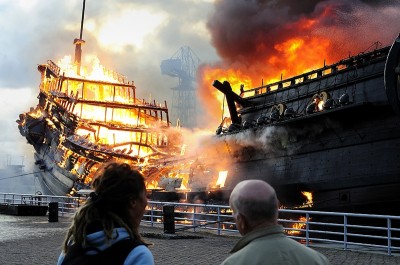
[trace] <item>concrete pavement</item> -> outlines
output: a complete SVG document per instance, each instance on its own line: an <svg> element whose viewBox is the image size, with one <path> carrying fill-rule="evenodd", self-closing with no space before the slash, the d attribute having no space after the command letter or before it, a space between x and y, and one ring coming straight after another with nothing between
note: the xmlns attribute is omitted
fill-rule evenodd
<svg viewBox="0 0 400 265"><path fill-rule="evenodd" d="M70 219L60 217L58 222L48 222L48 217L25 217L0 215L0 265L12 265L16 264L20 265L31 264L52 265L56 263L59 254L61 250L61 245L66 231L70 223ZM180 265L189 264L193 265L218 264L228 256L231 248L238 239L238 236L219 236L206 232L177 232L175 236L165 236L161 228L156 228L143 225L141 230L145 240L149 243L155 244L150 247L155 259L156 264L173 264ZM378 253L367 251L346 251L331 247L312 247L327 256L332 265L347 264L400 264L400 255L388 256L382 252Z"/></svg>

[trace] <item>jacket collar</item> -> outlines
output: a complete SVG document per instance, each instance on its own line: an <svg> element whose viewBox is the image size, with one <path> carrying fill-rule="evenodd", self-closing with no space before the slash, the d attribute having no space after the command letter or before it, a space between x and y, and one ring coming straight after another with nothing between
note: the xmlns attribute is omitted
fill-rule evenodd
<svg viewBox="0 0 400 265"><path fill-rule="evenodd" d="M272 235L277 234L284 236L283 226L279 225L275 225L273 226L272 226L256 229L250 232L245 235L238 241L230 252L231 253L237 252L238 251L243 248L252 241L258 238Z"/></svg>

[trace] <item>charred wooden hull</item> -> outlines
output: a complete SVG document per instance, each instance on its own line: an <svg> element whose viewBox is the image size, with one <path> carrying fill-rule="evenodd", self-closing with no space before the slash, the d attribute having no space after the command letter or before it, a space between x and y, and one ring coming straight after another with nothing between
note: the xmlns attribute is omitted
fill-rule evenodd
<svg viewBox="0 0 400 265"><path fill-rule="evenodd" d="M132 164L144 173L149 172L156 176L160 169L158 161L162 160L164 164L168 164L168 159L173 159L180 150L179 139L178 135L169 129L168 108L160 104L137 99L135 92L136 88L133 83L124 80L112 72L118 78L113 81L103 81L81 77L60 75L60 67L51 61L45 64L39 65L38 69L41 74L41 80L38 105L27 112L19 115L17 122L20 132L35 149L35 165L37 169L35 174L40 182L44 193L54 195L74 195L78 190L90 188L96 172L104 163L115 160Z"/></svg>
<svg viewBox="0 0 400 265"><path fill-rule="evenodd" d="M240 97L232 91L228 82L221 83L215 80L214 86L226 95L231 115L232 124L222 123L217 132L221 142L215 149L215 154L226 154L234 161L235 169L227 180L227 188L233 188L236 183L244 179L264 179L276 188L281 202L285 207L296 207L303 200L302 191L313 192L313 209L326 210L400 214L398 209L400 186L400 124L399 83L400 40L396 39L392 46L347 58L335 64L279 82L244 91L244 97Z"/></svg>

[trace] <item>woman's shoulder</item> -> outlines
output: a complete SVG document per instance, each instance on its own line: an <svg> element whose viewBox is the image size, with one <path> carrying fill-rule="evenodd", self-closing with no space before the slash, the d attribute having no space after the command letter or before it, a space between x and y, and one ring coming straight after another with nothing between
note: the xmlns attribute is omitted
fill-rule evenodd
<svg viewBox="0 0 400 265"><path fill-rule="evenodd" d="M131 265L135 264L146 265L154 265L154 259L152 254L150 250L144 245L140 245L136 247L128 254L128 255L124 263L124 265Z"/></svg>

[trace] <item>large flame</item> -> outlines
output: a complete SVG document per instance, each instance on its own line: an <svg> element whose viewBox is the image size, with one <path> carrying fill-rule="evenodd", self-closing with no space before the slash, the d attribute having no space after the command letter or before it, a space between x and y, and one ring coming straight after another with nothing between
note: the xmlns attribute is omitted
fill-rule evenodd
<svg viewBox="0 0 400 265"><path fill-rule="evenodd" d="M202 82L204 86L210 86L214 80L229 80L232 88L235 93L240 94L240 88L242 84L247 88L252 88L253 85L252 78L244 73L239 69L223 69L222 67L214 66L204 66L201 71L202 71ZM215 116L222 117L221 121L225 117L229 117L229 112L225 102L224 94L216 89L207 90L211 95L209 104L206 103L209 111L214 114L212 116L217 117Z"/></svg>
<svg viewBox="0 0 400 265"><path fill-rule="evenodd" d="M100 145L109 145L114 146L113 151L129 152L130 154L145 157L153 152L150 148L143 147L139 149L137 146L130 144L123 144L133 142L142 142L149 143L159 141L165 137L164 135L150 134L142 134L138 132L120 130L98 126L86 128L85 127L77 129L76 134L82 136L84 139L75 139L83 143L90 142ZM102 106L78 103L73 110L73 113L85 121L104 123L107 122L117 125L122 125L147 127L146 123L152 122L156 122L155 118L144 115L137 111L115 108L106 108ZM82 81L68 80L63 82L60 92L63 92L71 97L78 97L87 100L126 103L140 103L133 96L133 91L129 91L126 87L106 84L94 84L88 83L84 86ZM70 56L66 56L57 63L60 68L60 73L69 77L82 78L88 80L102 81L111 82L115 84L124 84L126 78L119 74L102 66L97 56L90 59L91 65L82 68L79 76L76 72L76 66L72 61Z"/></svg>
<svg viewBox="0 0 400 265"><path fill-rule="evenodd" d="M309 38L296 36L283 41L274 46L275 53L259 59L261 62L265 62L265 65L258 65L261 67L253 72L248 72L240 68L236 68L236 65L231 68L224 66L205 66L202 70L202 85L210 87L214 80L229 81L234 92L244 97L250 96L254 96L254 93L244 93L240 89L243 84L244 90L270 83L278 81L282 78L298 75L316 68L321 68L324 64L325 60L329 60L328 48L330 44L329 39L313 37ZM219 108L214 108L209 105L207 109L213 113L212 116L229 117L229 112L226 106L224 95L213 87L210 92L214 99L218 104Z"/></svg>
<svg viewBox="0 0 400 265"><path fill-rule="evenodd" d="M77 74L77 65L73 63L71 55L66 55L56 63L61 69L61 74L65 74L66 76L73 77L84 78L92 80L112 82L116 83L120 83L120 75L115 72L111 70L106 69L102 64L101 66L100 60L95 56L88 56L87 60L89 61L89 67L83 67L81 70L80 75Z"/></svg>

